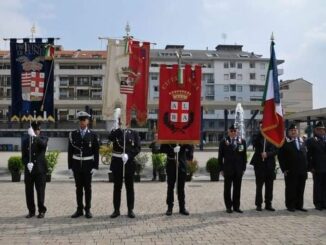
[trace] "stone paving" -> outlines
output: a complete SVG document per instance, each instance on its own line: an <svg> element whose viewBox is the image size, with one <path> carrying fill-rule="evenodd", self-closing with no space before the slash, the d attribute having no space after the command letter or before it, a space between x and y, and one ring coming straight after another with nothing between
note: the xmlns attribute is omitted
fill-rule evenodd
<svg viewBox="0 0 326 245"><path fill-rule="evenodd" d="M121 216L111 220L109 216L113 210L112 203L113 184L105 181L106 167L102 166L93 183L93 198L92 205L93 219L87 219L83 217L71 220L70 215L76 210L74 181L67 175L64 154L53 177L53 181L47 184L46 193L46 204L48 211L44 219L28 219L24 217L27 213L25 201L23 181L16 183L10 182L3 161L7 156L1 153L0 160L0 191L1 195L0 204L0 244L258 244L326 244L326 211L318 211L313 209L312 198L312 181L310 177L307 182L305 196L305 207L309 209L308 213L298 212L291 213L285 210L284 203L284 182L281 177L275 181L273 206L278 210L274 212L265 211L257 212L254 208L255 186L254 179L247 174L242 187L241 209L245 210L243 214L226 214L223 199L223 181L211 182L204 179L208 176L199 176L186 184L186 204L191 216L183 216L178 213L177 202L174 210L174 214L170 217L165 216L166 183L146 181L135 183L135 207L136 219L131 219L126 216L126 205L125 190L123 190L122 199Z"/></svg>

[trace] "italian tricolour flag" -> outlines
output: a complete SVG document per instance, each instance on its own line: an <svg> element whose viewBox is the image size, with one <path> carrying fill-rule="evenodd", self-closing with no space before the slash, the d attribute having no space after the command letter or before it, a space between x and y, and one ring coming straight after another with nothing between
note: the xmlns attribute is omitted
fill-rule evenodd
<svg viewBox="0 0 326 245"><path fill-rule="evenodd" d="M272 40L271 45L271 56L266 80L265 89L264 93L262 107L263 105L263 115L261 131L265 139L277 147L281 147L283 144L285 139L284 124L282 108L280 98L279 83L278 78L277 63L274 48L274 43Z"/></svg>

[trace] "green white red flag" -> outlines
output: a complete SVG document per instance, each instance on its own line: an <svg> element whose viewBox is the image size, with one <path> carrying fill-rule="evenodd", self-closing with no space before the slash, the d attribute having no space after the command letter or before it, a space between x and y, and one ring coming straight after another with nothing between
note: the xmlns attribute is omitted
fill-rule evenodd
<svg viewBox="0 0 326 245"><path fill-rule="evenodd" d="M283 145L285 138L284 124L282 107L280 99L280 93L278 77L277 62L274 47L274 43L272 40L271 45L271 55L266 81L264 94L263 99L263 116L262 123L261 132L265 139L277 147L281 147Z"/></svg>

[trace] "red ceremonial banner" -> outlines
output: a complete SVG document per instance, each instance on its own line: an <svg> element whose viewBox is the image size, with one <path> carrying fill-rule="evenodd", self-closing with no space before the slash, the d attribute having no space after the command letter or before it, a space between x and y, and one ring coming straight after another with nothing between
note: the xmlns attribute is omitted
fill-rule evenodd
<svg viewBox="0 0 326 245"><path fill-rule="evenodd" d="M190 65L186 65L182 72L183 76L183 83L178 83L178 65L173 65L171 69L164 65L160 66L159 108L158 131L158 142L161 143L198 144L200 140L200 134L201 112L200 106L201 92L201 66L195 66L194 70Z"/></svg>
<svg viewBox="0 0 326 245"><path fill-rule="evenodd" d="M133 78L135 82L133 89L134 90L128 93L128 89L130 91L130 88L125 88L127 96L126 111L126 124L130 127L131 115L132 111L134 110L136 114L136 120L139 125L145 125L147 118L147 110L148 88L149 64L150 42L143 42L142 46L140 46L140 42L132 40L129 44L129 67L133 72Z"/></svg>

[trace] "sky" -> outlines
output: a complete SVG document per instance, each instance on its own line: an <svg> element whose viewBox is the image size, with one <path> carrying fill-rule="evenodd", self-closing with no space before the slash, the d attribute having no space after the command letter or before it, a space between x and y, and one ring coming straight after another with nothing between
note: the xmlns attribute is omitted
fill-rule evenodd
<svg viewBox="0 0 326 245"><path fill-rule="evenodd" d="M302 78L313 84L313 108L326 107L326 73L323 68L326 51L326 0L176 0L41 0L0 0L0 50L9 50L9 43L2 38L25 37L31 37L31 28L34 24L36 28L35 37L57 37L61 39L55 43L61 45L67 50L106 50L106 40L99 40L99 37L106 37L119 38L125 35L125 26L128 21L131 28L131 34L138 39L152 42L157 44L152 48L164 48L166 44L184 44L186 49L208 49L213 50L219 44L236 44L243 45L243 50L260 54L269 59L270 41L271 33L274 32L276 57L285 61L282 67L285 73L278 78L284 80Z"/></svg>

